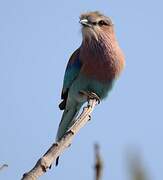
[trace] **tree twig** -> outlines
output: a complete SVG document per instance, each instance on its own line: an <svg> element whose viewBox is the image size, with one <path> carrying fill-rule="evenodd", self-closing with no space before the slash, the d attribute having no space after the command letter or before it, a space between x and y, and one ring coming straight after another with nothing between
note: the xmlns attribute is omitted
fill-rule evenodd
<svg viewBox="0 0 163 180"><path fill-rule="evenodd" d="M69 129L63 138L59 141L58 142L53 144L43 156L43 157L40 158L32 169L28 172L24 174L21 180L36 180L48 170L59 155L61 155L65 150L71 143L73 139L73 138L82 127L89 121L90 117L90 115L94 109L94 108L98 103L96 99L89 99L88 102L87 106L83 108L83 110L79 117L78 117L73 125Z"/></svg>
<svg viewBox="0 0 163 180"><path fill-rule="evenodd" d="M100 149L98 144L95 144L94 149L95 147L95 167L94 165L95 171L95 180L101 180L103 168L103 163L99 150Z"/></svg>
<svg viewBox="0 0 163 180"><path fill-rule="evenodd" d="M141 158L139 153L138 155L138 152L133 153L133 151L131 154L131 151L128 158L129 164L129 170L131 178L131 180L148 180L149 178L145 168L142 163L142 159Z"/></svg>

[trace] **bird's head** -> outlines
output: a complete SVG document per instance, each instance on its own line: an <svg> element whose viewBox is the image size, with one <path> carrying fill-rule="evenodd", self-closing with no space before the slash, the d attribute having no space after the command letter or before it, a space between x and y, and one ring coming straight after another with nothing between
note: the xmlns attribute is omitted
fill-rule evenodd
<svg viewBox="0 0 163 180"><path fill-rule="evenodd" d="M93 12L92 12L81 14L80 19L80 21L79 21L82 26L82 31L83 39L86 39L91 40L92 38L98 40L100 36L105 35L103 34L108 35L112 33L113 33L113 25L112 20L104 15L97 11Z"/></svg>

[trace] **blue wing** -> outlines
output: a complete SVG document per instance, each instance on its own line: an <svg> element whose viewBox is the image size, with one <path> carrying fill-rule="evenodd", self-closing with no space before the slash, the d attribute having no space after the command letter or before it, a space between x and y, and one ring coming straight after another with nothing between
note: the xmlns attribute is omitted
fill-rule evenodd
<svg viewBox="0 0 163 180"><path fill-rule="evenodd" d="M68 94L69 89L71 86L73 82L77 77L80 71L82 65L80 59L79 60L79 55L80 49L77 49L72 55L70 58L68 63L66 69L64 77L63 87L62 90L61 99L62 99L64 100L60 103L59 107L61 110L65 109L66 102Z"/></svg>

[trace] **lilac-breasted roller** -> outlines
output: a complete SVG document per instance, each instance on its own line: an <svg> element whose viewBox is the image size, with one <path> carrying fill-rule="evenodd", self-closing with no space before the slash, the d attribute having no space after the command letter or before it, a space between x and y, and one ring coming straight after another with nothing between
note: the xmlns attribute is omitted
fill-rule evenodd
<svg viewBox="0 0 163 180"><path fill-rule="evenodd" d="M121 72L124 66L124 56L120 48L116 39L114 30L114 26L110 18L96 11L83 14L80 17L80 22L82 26L82 42L80 46L71 56L69 61L65 72L62 92L61 97L62 101L59 106L61 110L64 110L60 124L58 130L56 139L59 140L63 137L65 133L72 124L78 113L81 107L87 100L84 94L80 92L95 93L101 100L107 97L108 93L112 88L116 79L117 79Z"/></svg>

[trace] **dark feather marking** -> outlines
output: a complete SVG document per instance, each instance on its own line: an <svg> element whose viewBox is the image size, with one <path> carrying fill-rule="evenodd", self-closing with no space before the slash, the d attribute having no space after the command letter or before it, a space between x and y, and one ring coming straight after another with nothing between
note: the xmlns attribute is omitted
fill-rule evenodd
<svg viewBox="0 0 163 180"><path fill-rule="evenodd" d="M82 65L80 59L79 60L79 55L80 49L78 48L71 56L66 68L65 75L64 79L65 81L65 77L66 78L70 76L69 74L70 72L68 71L72 71L70 70L74 68L76 69L80 69ZM65 86L66 83L64 81L63 87L63 89L61 95L61 99L63 99L63 100L59 105L60 110L64 110L66 106L66 103L68 95L69 90L68 86L66 89ZM74 79L71 79L72 82L77 78L75 76ZM69 86L70 87L72 83L71 82Z"/></svg>

